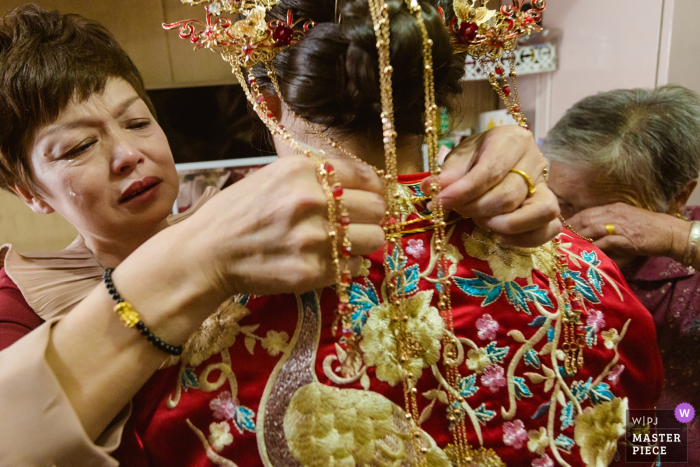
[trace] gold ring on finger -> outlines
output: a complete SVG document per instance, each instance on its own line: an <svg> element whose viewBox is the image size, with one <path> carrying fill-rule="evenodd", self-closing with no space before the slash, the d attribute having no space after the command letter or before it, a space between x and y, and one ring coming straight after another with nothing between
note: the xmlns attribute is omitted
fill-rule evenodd
<svg viewBox="0 0 700 467"><path fill-rule="evenodd" d="M528 198L534 195L537 189L533 180L527 173L518 169L512 168L509 172L520 175L525 181L528 187Z"/></svg>
<svg viewBox="0 0 700 467"><path fill-rule="evenodd" d="M615 228L613 224L605 224L605 228L607 232L608 235L615 235Z"/></svg>

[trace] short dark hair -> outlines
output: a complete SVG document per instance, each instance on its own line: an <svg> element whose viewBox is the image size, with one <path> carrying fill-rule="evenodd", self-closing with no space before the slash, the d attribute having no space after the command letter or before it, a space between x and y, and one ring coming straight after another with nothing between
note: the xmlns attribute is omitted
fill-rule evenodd
<svg viewBox="0 0 700 467"><path fill-rule="evenodd" d="M130 84L155 116L155 112L146 93L142 77L133 63L108 30L98 23L78 15L45 10L36 5L30 4L16 8L0 19L0 188L7 189L16 186L31 190L35 188L30 158L30 145L36 129L55 121L74 98L81 103L94 94L103 92L109 78L122 78Z"/></svg>

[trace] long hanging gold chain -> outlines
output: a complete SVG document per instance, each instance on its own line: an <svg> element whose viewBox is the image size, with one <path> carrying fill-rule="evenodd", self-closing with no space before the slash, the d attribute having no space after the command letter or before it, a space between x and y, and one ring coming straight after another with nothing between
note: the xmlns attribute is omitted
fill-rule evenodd
<svg viewBox="0 0 700 467"><path fill-rule="evenodd" d="M385 198L387 209L387 221L385 227L387 240L384 251L385 260L384 264L389 302L395 313L391 320L397 324L397 356L402 364L409 362L415 350L411 344L407 329L406 301L400 297L405 290L402 266L407 260L401 247L401 235L399 199L396 145L396 135L394 121L394 115L392 78L393 68L390 62L390 24L388 3L377 0L368 0L375 33L378 54L380 90L382 113L380 113L385 157ZM419 457L419 465L426 465L425 453L428 448L424 445L419 424L419 416L416 396L417 391L415 378L410 370L404 365L403 387L405 403L406 418L411 421L413 449ZM385 258L396 257L393 268Z"/></svg>

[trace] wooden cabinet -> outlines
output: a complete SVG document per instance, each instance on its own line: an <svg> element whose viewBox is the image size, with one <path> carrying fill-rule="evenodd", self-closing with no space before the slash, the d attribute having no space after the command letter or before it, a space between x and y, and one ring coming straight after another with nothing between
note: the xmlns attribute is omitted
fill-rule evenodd
<svg viewBox="0 0 700 467"><path fill-rule="evenodd" d="M192 44L179 38L177 30L166 31L162 27L163 23L192 18L203 19L205 15L203 6L192 7L184 5L178 0L32 0L36 4L47 9L58 10L65 13L76 13L99 22L112 32L117 40L127 52L142 74L148 89L236 83L236 79L231 73L229 65L223 61L219 55L208 50L201 50L194 52ZM4 15L7 11L29 2L25 0L0 0L0 14Z"/></svg>

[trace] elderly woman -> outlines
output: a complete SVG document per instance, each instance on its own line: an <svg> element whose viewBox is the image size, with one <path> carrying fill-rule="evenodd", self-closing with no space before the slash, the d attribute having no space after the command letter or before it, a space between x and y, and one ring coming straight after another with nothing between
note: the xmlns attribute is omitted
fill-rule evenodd
<svg viewBox="0 0 700 467"><path fill-rule="evenodd" d="M9 13L0 23L0 185L18 194L36 213L58 212L75 226L81 235L63 252L20 255L7 244L0 252L5 267L0 270L0 378L0 465L117 465L111 454L123 443L127 451L142 441L121 435L135 395L150 379L156 387L164 373L157 371L168 354L178 354L181 346L223 302L236 309L229 297L240 294L272 294L315 289L333 283L325 196L317 181L314 163L301 156L285 157L196 206L199 210L168 218L178 190L175 168L166 138L157 123L138 71L110 34L98 24L80 17L27 6ZM452 157L443 174L445 206L475 217L495 231L524 246L541 244L559 232L556 201L541 183L537 195L526 201L527 185L508 170L514 166L533 175L542 171L543 161L528 133L507 129L474 138ZM348 231L355 255L372 253L383 244L381 185L374 173L362 164L340 158L333 161L352 223ZM125 297L135 305L142 320L137 330L125 328L113 310L115 297ZM100 284L106 268L114 268L108 288ZM271 349L280 347L272 334L262 344ZM139 407L160 401L137 396ZM359 272L361 257L351 258L352 271ZM149 416L147 410L132 413L140 422ZM220 330L224 333L239 329L234 322ZM138 465L139 460L126 458L124 465ZM192 382L185 371L180 380Z"/></svg>
<svg viewBox="0 0 700 467"><path fill-rule="evenodd" d="M593 238L596 245L612 257L620 267L632 290L654 317L666 375L666 386L657 407L672 410L681 402L691 403L698 411L700 400L700 276L696 271L700 266L700 207L685 205L695 187L700 169L700 96L681 86L667 85L653 90L637 89L612 91L585 98L573 106L548 134L543 151L550 160L550 186L559 199L562 214L579 234ZM700 459L700 421L697 416L690 428L690 460Z"/></svg>

